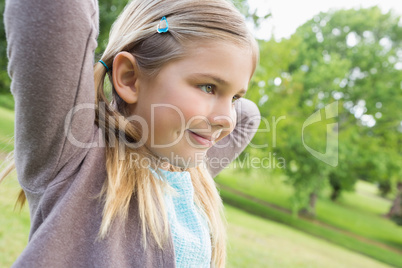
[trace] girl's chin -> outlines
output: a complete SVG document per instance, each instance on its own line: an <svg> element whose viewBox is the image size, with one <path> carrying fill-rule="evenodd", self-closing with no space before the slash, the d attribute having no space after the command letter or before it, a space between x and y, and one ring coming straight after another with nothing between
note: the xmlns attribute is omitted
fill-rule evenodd
<svg viewBox="0 0 402 268"><path fill-rule="evenodd" d="M173 162L171 162L171 166L172 165L179 168L184 169L194 168L201 165L205 164L205 159L204 157L201 159L197 159L199 160L194 161L194 159L186 159L176 160Z"/></svg>
<svg viewBox="0 0 402 268"><path fill-rule="evenodd" d="M169 157L162 157L160 158L161 162L160 163L162 168L166 170L171 170L177 168L184 170L183 169L193 168L198 166L201 165L205 164L206 156L206 151L204 152L199 152L189 156L190 155L185 155L185 156L172 153Z"/></svg>
<svg viewBox="0 0 402 268"><path fill-rule="evenodd" d="M161 152L159 148L152 148L145 146L147 152L155 157L156 165L160 168L167 170L174 170L178 169L182 170L184 169L193 168L205 164L206 160L206 154L208 149L193 150L189 149L183 151L185 151L184 155L182 152L166 151Z"/></svg>

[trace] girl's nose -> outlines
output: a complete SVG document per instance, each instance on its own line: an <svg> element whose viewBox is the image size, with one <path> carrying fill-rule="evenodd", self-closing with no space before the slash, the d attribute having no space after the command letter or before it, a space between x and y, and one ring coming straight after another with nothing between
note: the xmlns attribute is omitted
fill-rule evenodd
<svg viewBox="0 0 402 268"><path fill-rule="evenodd" d="M215 104L212 109L212 111L208 119L212 127L222 129L222 131L227 132L227 131L231 132L234 128L236 124L236 116L237 118L236 111L234 105L230 99L230 101L226 100L220 100L215 103Z"/></svg>

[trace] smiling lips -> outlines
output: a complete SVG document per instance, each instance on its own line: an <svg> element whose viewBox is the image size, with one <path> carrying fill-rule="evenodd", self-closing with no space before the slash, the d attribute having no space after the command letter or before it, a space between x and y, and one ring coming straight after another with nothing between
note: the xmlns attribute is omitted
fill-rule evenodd
<svg viewBox="0 0 402 268"><path fill-rule="evenodd" d="M188 130L188 131L190 135L199 145L203 145L208 147L212 147L214 144L215 138L214 138L211 136L202 135L194 132L190 130Z"/></svg>

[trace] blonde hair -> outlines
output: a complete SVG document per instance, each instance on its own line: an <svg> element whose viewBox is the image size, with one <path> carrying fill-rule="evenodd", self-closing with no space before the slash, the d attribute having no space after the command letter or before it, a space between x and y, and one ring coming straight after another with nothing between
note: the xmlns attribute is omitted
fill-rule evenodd
<svg viewBox="0 0 402 268"><path fill-rule="evenodd" d="M112 27L108 44L101 59L109 68L110 72L100 63L94 64L94 73L96 97L96 123L102 130L105 135L106 149L106 162L107 178L102 189L101 196L104 203L103 217L99 234L100 239L105 237L115 217L127 218L131 199L136 198L144 240L149 231L157 244L162 248L165 241L169 236L168 222L163 197L166 186L163 181L154 177L149 169L158 170L157 159L143 147L133 149L130 144L141 140L141 132L125 118L129 116L126 105L113 88L112 75L114 58L120 51L126 51L135 56L139 71L150 78L156 76L163 66L169 62L185 57L189 50L199 42L211 42L220 41L235 44L251 51L255 69L258 59L258 45L246 25L243 17L230 1L222 0L134 0L127 5ZM190 172L194 189L194 202L206 216L211 233L212 261L217 267L224 267L226 259L226 234L224 221L222 216L223 208L222 202L213 180L204 167L186 169ZM138 166L132 167L132 161L121 161L122 153L124 159L129 159L133 151L137 157L136 164L145 158L150 160L150 168ZM158 34L156 30L158 23L164 15L170 24L168 33ZM112 103L106 96L104 83L107 74L112 85ZM124 147L124 152L120 149Z"/></svg>

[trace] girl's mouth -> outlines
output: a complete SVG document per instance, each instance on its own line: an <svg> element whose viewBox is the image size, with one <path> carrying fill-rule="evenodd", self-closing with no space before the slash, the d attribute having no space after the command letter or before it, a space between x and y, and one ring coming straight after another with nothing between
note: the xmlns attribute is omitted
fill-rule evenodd
<svg viewBox="0 0 402 268"><path fill-rule="evenodd" d="M212 138L212 137L206 135L202 135L194 132L190 130L188 130L189 134L190 137L194 140L200 145L202 145L208 147L212 147L214 143L214 141Z"/></svg>

